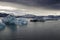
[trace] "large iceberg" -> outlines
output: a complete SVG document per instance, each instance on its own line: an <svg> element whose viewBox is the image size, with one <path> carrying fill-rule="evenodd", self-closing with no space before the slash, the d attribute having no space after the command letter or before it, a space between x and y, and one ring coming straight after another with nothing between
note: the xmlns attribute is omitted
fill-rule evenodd
<svg viewBox="0 0 60 40"><path fill-rule="evenodd" d="M8 25L27 25L28 21L24 18L18 18L18 19L13 15L8 15L8 16L3 18L2 21L4 23Z"/></svg>
<svg viewBox="0 0 60 40"><path fill-rule="evenodd" d="M28 23L28 21L24 18L18 18L16 22L17 25L27 25Z"/></svg>
<svg viewBox="0 0 60 40"><path fill-rule="evenodd" d="M3 18L2 21L3 23L8 24L13 24L11 25L15 24L16 19L14 15L8 15L8 16Z"/></svg>

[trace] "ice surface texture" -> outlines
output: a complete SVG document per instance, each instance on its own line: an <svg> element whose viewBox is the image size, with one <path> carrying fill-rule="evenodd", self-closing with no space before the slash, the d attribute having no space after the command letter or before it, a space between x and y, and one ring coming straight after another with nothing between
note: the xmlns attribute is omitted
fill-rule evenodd
<svg viewBox="0 0 60 40"><path fill-rule="evenodd" d="M28 23L28 21L24 18L21 18L17 19L17 20L16 24L19 25L27 25Z"/></svg>
<svg viewBox="0 0 60 40"><path fill-rule="evenodd" d="M2 19L3 23L10 24L15 24L16 19L14 15L8 15L8 16Z"/></svg>
<svg viewBox="0 0 60 40"><path fill-rule="evenodd" d="M11 24L14 25L12 24L21 25L27 25L28 21L24 18L22 18L16 19L14 15L8 15L8 16L2 19L3 23L7 24Z"/></svg>

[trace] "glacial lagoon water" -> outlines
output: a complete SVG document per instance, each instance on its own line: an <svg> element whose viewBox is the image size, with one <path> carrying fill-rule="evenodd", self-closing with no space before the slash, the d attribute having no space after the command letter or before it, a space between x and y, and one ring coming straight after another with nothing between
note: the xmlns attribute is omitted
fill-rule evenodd
<svg viewBox="0 0 60 40"><path fill-rule="evenodd" d="M0 30L0 40L60 40L60 21L48 21L46 22L29 22L28 25L19 26L17 25L18 26L14 25L6 26L4 29Z"/></svg>

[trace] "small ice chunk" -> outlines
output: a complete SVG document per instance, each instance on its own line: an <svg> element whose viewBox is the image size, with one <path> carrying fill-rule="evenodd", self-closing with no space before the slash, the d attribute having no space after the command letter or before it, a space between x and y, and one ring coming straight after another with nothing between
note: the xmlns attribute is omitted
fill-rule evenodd
<svg viewBox="0 0 60 40"><path fill-rule="evenodd" d="M17 19L17 20L16 24L19 25L27 25L28 23L28 21L24 18L21 18Z"/></svg>

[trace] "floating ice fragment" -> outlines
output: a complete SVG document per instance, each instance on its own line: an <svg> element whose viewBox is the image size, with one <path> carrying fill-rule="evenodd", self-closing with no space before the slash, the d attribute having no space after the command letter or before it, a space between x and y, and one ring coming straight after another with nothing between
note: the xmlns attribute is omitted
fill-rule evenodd
<svg viewBox="0 0 60 40"><path fill-rule="evenodd" d="M19 25L27 25L28 23L28 21L24 18L21 18L17 19L17 20L16 24Z"/></svg>

